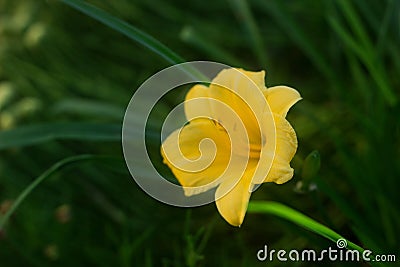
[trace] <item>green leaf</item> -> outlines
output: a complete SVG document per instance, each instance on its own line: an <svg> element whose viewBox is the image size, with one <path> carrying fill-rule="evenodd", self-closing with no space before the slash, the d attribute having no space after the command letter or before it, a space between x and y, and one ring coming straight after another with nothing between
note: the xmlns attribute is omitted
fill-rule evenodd
<svg viewBox="0 0 400 267"><path fill-rule="evenodd" d="M170 63L175 64L183 63L185 60L155 38L122 20L117 18L98 8L83 1L77 0L60 0L64 3L96 20L113 29L121 33L131 39L146 47L160 56ZM208 81L209 79L198 70L191 66L186 66L182 69L189 75L202 81Z"/></svg>
<svg viewBox="0 0 400 267"><path fill-rule="evenodd" d="M48 123L46 124L41 124L29 126L24 126L16 128L10 130L0 131L0 149L2 149L32 145L58 139L78 140L95 141L121 141L121 124L107 124L85 123Z"/></svg>
<svg viewBox="0 0 400 267"><path fill-rule="evenodd" d="M69 157L62 160L56 163L39 176L30 184L23 190L13 203L12 205L3 216L0 217L0 231L4 226L10 217L33 190L47 178L61 169L68 165L79 162L96 159L112 158L107 156L87 155L79 155L77 156Z"/></svg>
<svg viewBox="0 0 400 267"><path fill-rule="evenodd" d="M323 225L303 214L291 208L279 203L270 201L250 201L248 208L248 212L252 213L256 213L269 214L277 216L292 222L308 230L317 234L334 242L340 239L344 239L344 237L327 227ZM363 248L347 240L347 249L353 249L357 250L362 253L365 250Z"/></svg>
<svg viewBox="0 0 400 267"><path fill-rule="evenodd" d="M313 63L323 75L331 81L335 81L335 77L333 75L333 70L330 68L326 58L318 47L312 42L313 38L307 33L305 31L295 19L293 15L289 11L286 4L282 1L267 1L259 0L254 2L258 8L267 12L271 15L282 29L288 36L310 59Z"/></svg>
<svg viewBox="0 0 400 267"><path fill-rule="evenodd" d="M373 50L373 46L371 41L368 36L367 32L359 16L357 11L353 7L351 2L346 0L340 0L335 2L339 6L342 11L342 13L346 19L354 34L358 39L362 45L366 50L366 51L370 51Z"/></svg>
<svg viewBox="0 0 400 267"><path fill-rule="evenodd" d="M68 99L62 100L56 103L53 107L53 111L57 114L73 114L91 116L102 118L109 118L121 120L124 115L124 109L114 105L107 103L95 100L82 99L78 98L72 98Z"/></svg>
<svg viewBox="0 0 400 267"><path fill-rule="evenodd" d="M159 55L170 63L175 64L184 62L184 59L182 58L152 36L151 36L131 25L117 18L98 8L83 1L77 0L61 0L62 2L104 24L122 34L146 47L154 52Z"/></svg>
<svg viewBox="0 0 400 267"><path fill-rule="evenodd" d="M240 22L243 23L245 30L249 36L254 53L258 59L259 62L265 70L267 67L267 56L265 47L260 32L250 8L249 4L248 4L247 0L229 0L230 3Z"/></svg>
<svg viewBox="0 0 400 267"><path fill-rule="evenodd" d="M328 21L331 27L346 46L353 51L354 54L358 56L368 70L371 77L375 82L383 97L390 106L395 106L398 100L389 83L387 74L380 62L377 59L376 51L370 42L359 20L356 16L354 11L347 1L340 1L341 6L350 25L349 26L353 29L354 33L350 33L339 21L336 16L328 16Z"/></svg>
<svg viewBox="0 0 400 267"><path fill-rule="evenodd" d="M231 54L226 50L218 46L213 42L209 40L203 36L191 26L185 26L182 30L180 34L180 38L185 42L202 51L208 55L218 60L219 58L223 62L230 65L239 67L240 66L246 66L243 62L235 56Z"/></svg>

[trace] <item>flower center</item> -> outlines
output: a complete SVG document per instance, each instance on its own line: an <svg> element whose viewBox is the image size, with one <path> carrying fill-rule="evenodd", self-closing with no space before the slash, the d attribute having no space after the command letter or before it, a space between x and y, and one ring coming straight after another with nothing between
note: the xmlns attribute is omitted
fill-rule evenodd
<svg viewBox="0 0 400 267"><path fill-rule="evenodd" d="M254 136L249 134L249 130L247 138L249 138L248 142L249 146L249 150L248 147L246 137L245 135L238 137L240 138L239 143L241 144L237 147L235 147L233 153L239 155L245 156L248 155L250 159L259 159L262 147L265 145L265 138L261 139L260 134L261 133L259 133ZM222 131L229 135L229 132L226 131L225 127L223 127L221 122L216 120L212 120L216 128L220 131ZM237 128L235 124L233 126L233 131L236 132ZM248 149L249 151L247 155L247 153Z"/></svg>

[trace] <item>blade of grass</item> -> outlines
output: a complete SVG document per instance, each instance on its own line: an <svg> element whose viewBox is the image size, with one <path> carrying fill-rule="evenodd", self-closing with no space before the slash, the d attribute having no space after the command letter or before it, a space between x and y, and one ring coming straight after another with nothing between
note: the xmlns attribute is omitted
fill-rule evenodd
<svg viewBox="0 0 400 267"><path fill-rule="evenodd" d="M135 252L140 248L144 247L144 243L148 240L149 240L151 236L155 230L155 226L150 226L140 233L141 234L136 235L134 240L131 240L130 235L128 234L124 235L122 243L118 249L119 259L120 263L122 267L127 267L131 266L131 263L135 257Z"/></svg>
<svg viewBox="0 0 400 267"><path fill-rule="evenodd" d="M332 28L337 34L342 41L357 55L364 64L368 70L372 78L377 85L383 97L387 103L391 106L396 105L397 101L397 97L393 91L388 83L387 77L386 73L382 70L382 66L378 63L376 63L376 58L375 54L371 54L373 50L368 49L360 44L353 38L351 34L347 32L341 23L339 23L338 19L332 16L328 16L328 21Z"/></svg>
<svg viewBox="0 0 400 267"><path fill-rule="evenodd" d="M0 131L0 150L9 148L22 147L31 145L35 145L46 142L56 140L96 141L121 141L121 133L122 129L120 124L106 123L75 123L67 122L65 123L54 123L40 124L28 126L24 126L4 131ZM146 140L151 140L151 142L159 142L160 139L157 128L154 127L154 123L148 120L146 130ZM129 129L132 131L138 130L133 126Z"/></svg>
<svg viewBox="0 0 400 267"><path fill-rule="evenodd" d="M358 11L360 12L362 16L369 25L369 27L378 33L379 31L379 26L380 22L379 20L379 16L376 15L376 8L374 8L372 4L371 6L371 1L359 0L355 0L357 1L353 1L356 6Z"/></svg>
<svg viewBox="0 0 400 267"><path fill-rule="evenodd" d="M327 227L323 225L303 214L295 210L280 203L269 201L250 201L248 208L248 213L256 213L269 214L274 215L292 222L306 229L332 241L336 243L338 239L344 239L344 237ZM363 248L347 240L347 249L354 249L362 253L364 250Z"/></svg>
<svg viewBox="0 0 400 267"><path fill-rule="evenodd" d="M259 62L264 69L268 68L267 67L267 55L265 52L265 47L261 36L256 23L249 6L247 0L230 0L231 5L234 11L237 15L240 21L244 23L245 30L247 31L249 37L250 37L254 52Z"/></svg>
<svg viewBox="0 0 400 267"><path fill-rule="evenodd" d="M317 68L326 78L332 82L335 82L336 80L334 76L334 70L330 69L330 65L319 51L318 47L311 42L312 38L309 37L299 25L292 16L281 1L265 1L259 0L254 3L260 8L264 10L270 14L275 20L278 24L299 47L311 60Z"/></svg>
<svg viewBox="0 0 400 267"><path fill-rule="evenodd" d="M155 38L133 26L122 20L116 17L111 15L104 11L94 6L83 1L77 0L60 0L64 3L90 17L98 21L120 33L126 36L132 40L140 44L154 52L163 58L168 62L172 64L177 64L185 62L183 58L174 52ZM202 73L190 66L183 70L193 77L195 77L204 81L209 80Z"/></svg>
<svg viewBox="0 0 400 267"><path fill-rule="evenodd" d="M185 26L182 30L180 37L185 43L188 43L211 56L217 59L221 59L222 62L235 66L244 66L246 65L234 56L230 54L213 43L208 41L190 26Z"/></svg>
<svg viewBox="0 0 400 267"><path fill-rule="evenodd" d="M366 48L365 52L372 53L373 49L373 46L371 41L367 34L365 29L358 14L354 8L351 2L346 0L340 0L335 2L338 4L342 11L352 30L361 42L362 46Z"/></svg>
<svg viewBox="0 0 400 267"><path fill-rule="evenodd" d="M394 1L389 0L387 4L383 19L379 28L378 39L376 43L376 52L378 57L382 57L384 51L385 45L387 46L388 41L388 37L390 25L390 22L393 17L394 13L396 10Z"/></svg>
<svg viewBox="0 0 400 267"><path fill-rule="evenodd" d="M344 214L349 218L353 226L357 228L364 233L369 233L370 240L368 240L372 242L364 242L372 247L377 247L375 242L372 241L380 238L372 231L370 226L364 223L365 219L363 218L363 214L361 214L353 204L349 203L347 199L345 198L332 188L332 186L327 184L324 180L319 178L320 179L316 179L316 183L320 191L322 192L330 198L340 210Z"/></svg>
<svg viewBox="0 0 400 267"><path fill-rule="evenodd" d="M70 99L65 99L56 103L52 108L55 114L69 114L86 115L100 117L105 118L103 117L121 120L124 115L124 110L118 106L96 100L92 100L76 98L68 98Z"/></svg>
<svg viewBox="0 0 400 267"><path fill-rule="evenodd" d="M94 6L83 1L77 0L60 0L64 3L102 23L115 30L146 47L154 52L159 55L170 63L175 64L184 62L183 58L178 55L153 37L145 33L133 26L117 18Z"/></svg>
<svg viewBox="0 0 400 267"><path fill-rule="evenodd" d="M0 149L2 149L32 145L58 139L59 139L94 141L121 141L121 124L107 124L85 123L48 123L46 124L41 124L29 126L24 126L9 130L4 131L0 131Z"/></svg>
<svg viewBox="0 0 400 267"><path fill-rule="evenodd" d="M29 185L24 189L13 203L12 205L2 217L0 217L0 231L4 226L10 217L33 190L47 178L68 165L79 162L97 159L112 158L108 156L90 155L77 155L79 156L74 156L66 158L56 163L39 176Z"/></svg>
<svg viewBox="0 0 400 267"><path fill-rule="evenodd" d="M339 22L337 18L331 15L327 17L329 23L333 29L336 33L349 48L360 58L364 60L366 59L366 54L367 54L364 47L360 46L354 39L351 34L349 34Z"/></svg>

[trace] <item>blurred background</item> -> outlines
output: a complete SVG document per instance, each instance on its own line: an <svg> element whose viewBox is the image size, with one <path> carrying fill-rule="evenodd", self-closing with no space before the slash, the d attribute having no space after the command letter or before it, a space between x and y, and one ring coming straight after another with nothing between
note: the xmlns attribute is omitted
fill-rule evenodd
<svg viewBox="0 0 400 267"><path fill-rule="evenodd" d="M30 194L0 232L0 266L254 266L262 266L267 263L257 261L256 254L264 245L276 249L324 249L335 244L277 217L248 213L241 228L230 227L219 215L214 204L192 209L175 208L156 201L144 193L131 178L123 161L120 134L124 110L137 87L154 73L170 65L155 53L87 16L56 0L0 0L0 214L4 214L22 191L41 174L57 162L71 156L85 154L104 155L108 158L78 162L57 171ZM288 118L298 134L299 149L291 164L295 169L295 177L285 185L265 184L252 195L252 199L278 201L296 209L333 229L350 240L377 253L396 254L399 262L400 234L399 189L400 183L400 93L400 0L285 1L239 0L198 1L158 0L138 1L118 0L112 1L90 0L92 4L150 34L187 60L211 60L254 71L266 69L266 86L287 85L297 89L304 98L289 113ZM161 121L165 114L183 99L187 87L164 97L154 120ZM170 172L161 162L158 140L147 143L155 165L165 173ZM365 263L326 262L331 266L367 266ZM317 263L292 262L290 266L317 266ZM268 266L287 266L288 263L273 261ZM378 266L396 266L396 262L387 264Z"/></svg>

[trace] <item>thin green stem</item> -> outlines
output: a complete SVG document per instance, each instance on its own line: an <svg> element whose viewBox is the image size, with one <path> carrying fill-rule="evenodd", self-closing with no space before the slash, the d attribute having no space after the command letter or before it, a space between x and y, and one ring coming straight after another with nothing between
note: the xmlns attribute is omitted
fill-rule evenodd
<svg viewBox="0 0 400 267"><path fill-rule="evenodd" d="M292 222L331 241L336 242L340 239L345 239L345 238L331 229L314 220L303 214L291 208L279 203L270 201L250 201L248 208L248 213L254 213L271 214L282 218ZM354 249L362 253L364 249L352 242L347 241L347 249Z"/></svg>
<svg viewBox="0 0 400 267"><path fill-rule="evenodd" d="M79 162L103 158L109 158L108 156L88 155L77 155L79 156L74 156L66 158L56 163L39 176L28 186L23 190L4 215L4 216L0 217L0 230L3 228L11 216L21 204L33 190L47 178L68 165Z"/></svg>

